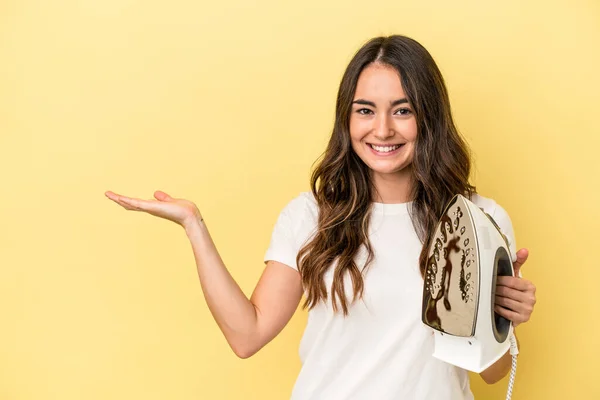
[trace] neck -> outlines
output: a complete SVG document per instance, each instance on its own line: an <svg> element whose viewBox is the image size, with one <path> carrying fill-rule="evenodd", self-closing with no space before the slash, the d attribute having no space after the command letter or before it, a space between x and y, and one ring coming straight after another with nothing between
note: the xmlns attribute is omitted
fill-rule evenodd
<svg viewBox="0 0 600 400"><path fill-rule="evenodd" d="M372 177L375 188L374 198L373 202L391 204L411 202L411 193L413 182L413 176L409 167L397 173L393 174L387 174L373 173Z"/></svg>

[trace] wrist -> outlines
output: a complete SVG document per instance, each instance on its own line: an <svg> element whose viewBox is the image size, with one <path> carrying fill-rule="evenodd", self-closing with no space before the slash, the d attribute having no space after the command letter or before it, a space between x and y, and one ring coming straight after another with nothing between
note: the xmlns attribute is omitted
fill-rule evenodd
<svg viewBox="0 0 600 400"><path fill-rule="evenodd" d="M203 224L204 226L204 220L202 216L200 215L193 215L193 216L187 219L182 225L188 236L193 232L198 230Z"/></svg>

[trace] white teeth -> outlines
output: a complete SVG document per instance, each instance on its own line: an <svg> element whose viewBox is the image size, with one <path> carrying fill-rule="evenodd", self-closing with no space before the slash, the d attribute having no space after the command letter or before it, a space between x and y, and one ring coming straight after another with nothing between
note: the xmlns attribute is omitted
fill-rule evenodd
<svg viewBox="0 0 600 400"><path fill-rule="evenodd" d="M384 152L384 153L393 151L399 148L400 146L401 145L391 146L387 146L383 147L372 145L370 145L372 148L379 152Z"/></svg>

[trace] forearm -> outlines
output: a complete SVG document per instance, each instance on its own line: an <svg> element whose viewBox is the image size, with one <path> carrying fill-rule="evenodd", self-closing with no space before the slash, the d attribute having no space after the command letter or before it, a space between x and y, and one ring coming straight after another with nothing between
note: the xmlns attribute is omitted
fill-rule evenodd
<svg viewBox="0 0 600 400"><path fill-rule="evenodd" d="M247 357L248 349L254 347L251 342L257 327L257 315L255 307L243 292L225 266L220 256L205 224L200 218L196 218L184 227L192 246L200 282L207 304L214 318L234 352L241 357Z"/></svg>
<svg viewBox="0 0 600 400"><path fill-rule="evenodd" d="M507 375L511 368L512 362L512 357L509 349L501 358L485 370L480 373L480 375L485 382L489 384L493 384L499 381ZM517 338L517 346L519 349L519 343Z"/></svg>

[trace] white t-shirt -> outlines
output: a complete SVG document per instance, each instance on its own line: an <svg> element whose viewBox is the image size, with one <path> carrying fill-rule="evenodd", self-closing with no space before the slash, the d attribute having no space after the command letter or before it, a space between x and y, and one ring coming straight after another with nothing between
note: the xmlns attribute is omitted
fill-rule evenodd
<svg viewBox="0 0 600 400"><path fill-rule="evenodd" d="M345 318L341 312L334 313L331 304L332 266L325 276L329 297L327 304L322 302L308 312L308 321L299 349L302 367L292 393L292 400L473 400L467 371L438 360L432 356L434 341L432 330L421 322L423 280L419 271L418 260L422 245L418 238L408 213L409 203L397 204L374 203L369 233L375 257L364 276L364 298L349 306L349 315ZM289 202L279 215L264 259L277 261L297 270L296 257L300 249L313 235L317 226L318 206L311 192L304 192ZM506 211L492 200L475 194L472 201L492 216L509 240L512 257L516 259L514 235L510 219ZM367 253L362 249L357 256L357 265L361 270ZM350 305L352 289L350 278L346 277L345 285L347 297Z"/></svg>

